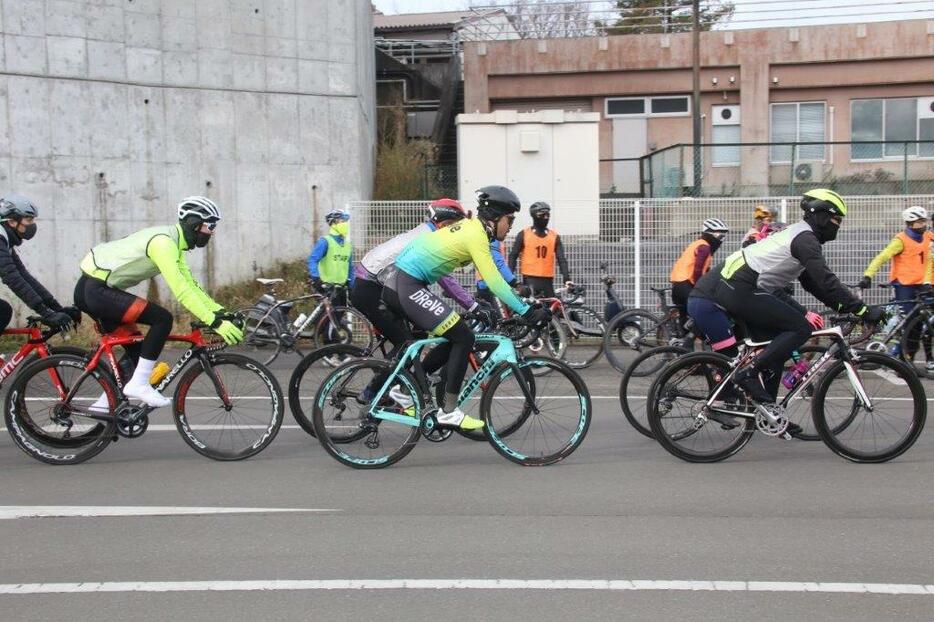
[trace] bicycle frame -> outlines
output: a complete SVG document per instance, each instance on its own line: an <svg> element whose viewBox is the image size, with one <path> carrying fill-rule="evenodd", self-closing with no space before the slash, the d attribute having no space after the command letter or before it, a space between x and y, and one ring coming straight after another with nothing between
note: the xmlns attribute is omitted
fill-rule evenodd
<svg viewBox="0 0 934 622"><path fill-rule="evenodd" d="M113 350L118 346L125 346L140 342L145 338L131 325L122 325L110 333L102 334L100 345L86 366L82 375L69 392L65 399L69 401L85 377L98 367L102 358L106 358L113 371L113 377L122 395L124 384L119 364ZM195 328L188 334L170 334L166 341L185 342L191 345L155 388L161 392L179 375L193 357L197 357L205 370L210 370L209 353L227 347L223 342L206 342L199 328ZM209 374L226 408L231 406L230 397L220 378L214 373ZM148 406L143 406L147 412L153 409Z"/></svg>
<svg viewBox="0 0 934 622"><path fill-rule="evenodd" d="M812 337L829 337L834 341L827 350L805 373L794 388L787 393L777 406L783 410L818 377L820 371L838 356L842 358L850 381L862 405L868 410L872 411L872 403L852 363L859 357L846 342L842 330L837 326L812 332ZM705 409L710 412L751 419L755 419L755 413L728 410L723 408L714 407L713 404L738 370L750 362L757 352L770 342L751 342L748 338L745 342L746 350L739 357L730 363L732 369L718 384L705 403ZM764 411L769 418L775 419L766 407Z"/></svg>
<svg viewBox="0 0 934 622"><path fill-rule="evenodd" d="M7 378L11 376L23 361L34 351L38 351L40 357L48 357L50 354L46 341L55 333L49 333L48 336L44 336L41 330L36 326L32 326L27 328L17 328L4 330L2 335L7 335L28 336L27 340L6 362L0 369L0 385Z"/></svg>
<svg viewBox="0 0 934 622"><path fill-rule="evenodd" d="M393 371L372 399L369 414L375 418L387 420L413 427L421 426L421 421L414 417L387 411L378 407L379 402L393 384L399 372L414 363L416 378L422 388L429 386L427 377L420 363L419 355L425 347L447 343L446 339L440 337L417 340L409 345L400 357ZM475 338L477 344L495 344L495 348L488 353L483 363L463 386L458 397L458 407L469 400L476 391L498 365L504 363L514 366L518 364L518 357L512 340L505 336L490 334L478 334ZM527 390L524 384L520 384L528 400ZM427 397L433 400L432 395Z"/></svg>

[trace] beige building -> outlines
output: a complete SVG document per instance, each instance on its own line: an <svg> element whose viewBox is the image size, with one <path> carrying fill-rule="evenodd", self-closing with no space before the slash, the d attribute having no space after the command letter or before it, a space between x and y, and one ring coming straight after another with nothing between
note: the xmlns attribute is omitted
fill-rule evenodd
<svg viewBox="0 0 934 622"><path fill-rule="evenodd" d="M703 149L703 185L714 193L757 194L786 188L789 180L804 185L859 179L878 182L874 194L900 190L903 178L934 181L934 144L900 143L896 141L934 140L934 20L912 20L880 23L705 32L701 34L701 105L704 144L745 143L861 141L893 141L886 144L714 147ZM533 110L559 108L600 113L600 159L636 157L659 151L670 145L692 142L692 58L691 33L464 43L465 112L488 112L502 109ZM634 161L601 164L601 191L638 192L640 169ZM665 173L676 177L675 185L691 185L693 168L690 149L672 151Z"/></svg>

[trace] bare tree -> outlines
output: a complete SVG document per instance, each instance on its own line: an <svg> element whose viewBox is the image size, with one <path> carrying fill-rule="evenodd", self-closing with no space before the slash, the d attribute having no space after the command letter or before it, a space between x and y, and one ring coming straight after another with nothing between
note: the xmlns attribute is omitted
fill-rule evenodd
<svg viewBox="0 0 934 622"><path fill-rule="evenodd" d="M592 36L597 34L591 9L592 3L584 1L550 0L506 0L483 8L501 8L507 11L512 26L521 38L558 38Z"/></svg>

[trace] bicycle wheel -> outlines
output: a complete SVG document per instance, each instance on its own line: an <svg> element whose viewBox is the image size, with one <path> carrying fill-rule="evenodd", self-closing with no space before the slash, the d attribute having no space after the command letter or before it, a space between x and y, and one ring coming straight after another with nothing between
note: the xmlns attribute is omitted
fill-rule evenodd
<svg viewBox="0 0 934 622"><path fill-rule="evenodd" d="M358 399L376 375L390 374L394 368L390 362L373 359L351 360L330 373L315 396L313 414L315 436L327 452L338 461L353 468L366 469L384 468L398 462L414 448L420 434L419 418L423 410L422 397L412 376L403 371L396 375L393 382L414 400L412 415L415 425L411 426L393 421L374 418L369 413L371 404L364 399L362 404ZM403 414L402 407L396 406L388 395L383 398L383 408Z"/></svg>
<svg viewBox="0 0 934 622"><path fill-rule="evenodd" d="M900 356L920 377L931 377L932 375L926 368L927 363L934 359L932 355L932 338L934 338L934 318L928 311L921 311L908 321L902 329L900 339Z"/></svg>
<svg viewBox="0 0 934 622"><path fill-rule="evenodd" d="M649 397L648 392L652 382L641 380L641 378L659 369L679 356L685 354L689 351L678 346L662 346L645 351L636 357L627 369L621 380L619 390L619 398L622 411L628 422L641 434L650 438L654 437L648 421L646 412ZM645 373L644 369L649 369L653 371Z"/></svg>
<svg viewBox="0 0 934 622"><path fill-rule="evenodd" d="M650 312L639 309L633 309L616 315L607 326L604 336L603 349L607 359L614 368L621 373L625 371L636 357L643 351L663 345L668 345L668 341L666 331L658 316Z"/></svg>
<svg viewBox="0 0 934 622"><path fill-rule="evenodd" d="M240 310L239 313L245 318L243 327L244 339L240 346L248 356L261 362L266 366L277 358L282 348L280 336L287 330L271 314L266 316L266 310L256 307Z"/></svg>
<svg viewBox="0 0 934 622"><path fill-rule="evenodd" d="M813 402L814 424L823 442L836 454L854 462L876 463L889 461L907 451L921 434L926 418L926 395L921 382L906 363L880 353L860 352L858 360L853 362L856 373L872 405L871 411L865 408L857 395L843 361L839 361L828 369L816 390Z"/></svg>
<svg viewBox="0 0 934 622"><path fill-rule="evenodd" d="M544 466L563 460L580 446L589 428L592 410L590 394L582 379L575 371L560 361L547 358L527 358L518 362L519 374L515 374L515 368L505 364L492 371L490 382L481 401L481 415L485 423L483 430L494 449L508 460L524 466ZM535 392L527 398L520 383L528 382L524 370L547 366L551 373L535 377ZM529 413L521 418L521 425L505 436L498 431L516 420L516 412L520 409L529 409Z"/></svg>
<svg viewBox="0 0 934 622"><path fill-rule="evenodd" d="M344 306L335 306L331 308L330 316L325 312L317 322L314 332L314 347L319 348L328 345L338 344L352 345L359 348L371 349L374 339L372 325L366 317L359 311L353 308ZM337 321L332 323L331 316Z"/></svg>
<svg viewBox="0 0 934 622"><path fill-rule="evenodd" d="M716 462L733 455L749 442L755 427L755 420L716 413L703 413L704 405L711 392L729 371L729 359L722 355L705 352L687 354L673 361L662 370L650 389L647 414L651 429L657 441L673 455L688 462ZM744 398L737 398L738 403L730 409L752 409Z"/></svg>
<svg viewBox="0 0 934 622"><path fill-rule="evenodd" d="M562 360L574 369L586 368L593 364L603 353L605 326L600 314L590 308L582 306L571 306L566 309L569 317L569 321L562 319L562 323L566 324L566 330L568 337L568 344Z"/></svg>
<svg viewBox="0 0 934 622"><path fill-rule="evenodd" d="M793 434L794 438L806 441L816 441L820 439L816 429L813 424L812 409L813 397L820 378L816 378L787 405L785 413L789 421L801 427L801 432ZM825 346L808 344L797 349L801 358L813 365L827 350ZM783 374L789 370L794 363L789 359L785 364ZM784 395L778 395L779 403ZM782 384L780 390L784 388Z"/></svg>
<svg viewBox="0 0 934 622"><path fill-rule="evenodd" d="M278 381L268 368L247 356L225 352L210 354L210 368L206 369L200 364L192 365L184 374L177 385L173 402L176 427L188 445L203 456L222 461L241 460L255 455L267 447L277 435L283 420L284 400Z"/></svg>
<svg viewBox="0 0 934 622"><path fill-rule="evenodd" d="M77 464L96 456L109 444L116 434L113 410L117 404L118 389L103 366L85 375L86 362L83 357L65 354L60 354L36 360L22 369L13 380L5 400L5 421L11 437L18 447L33 458L49 464ZM87 409L104 392L108 397L111 412L92 413ZM70 391L73 397L66 400Z"/></svg>
<svg viewBox="0 0 934 622"><path fill-rule="evenodd" d="M288 385L288 399L291 412L296 421L303 430L313 436L315 435L312 418L313 412L314 397L324 380L333 368L353 358L359 358L365 355L366 350L350 345L336 344L314 350L303 358L291 375Z"/></svg>

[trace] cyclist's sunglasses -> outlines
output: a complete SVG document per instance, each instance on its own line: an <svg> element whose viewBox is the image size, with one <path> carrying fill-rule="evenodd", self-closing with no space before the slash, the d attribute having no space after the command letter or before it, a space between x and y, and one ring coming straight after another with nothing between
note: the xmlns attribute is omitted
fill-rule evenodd
<svg viewBox="0 0 934 622"><path fill-rule="evenodd" d="M831 222L837 225L841 225L843 221L843 217L835 215L830 218L830 222Z"/></svg>
<svg viewBox="0 0 934 622"><path fill-rule="evenodd" d="M202 225L207 227L209 231L213 232L216 228L218 224L218 221L214 220L216 221L203 221Z"/></svg>

